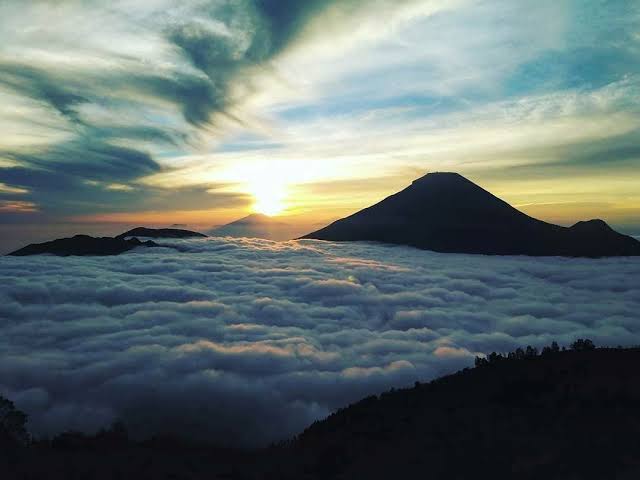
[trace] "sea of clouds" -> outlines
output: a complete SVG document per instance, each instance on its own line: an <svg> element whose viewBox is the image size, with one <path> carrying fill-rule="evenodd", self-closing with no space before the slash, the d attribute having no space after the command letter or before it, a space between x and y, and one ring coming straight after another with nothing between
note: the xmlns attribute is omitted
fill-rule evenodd
<svg viewBox="0 0 640 480"><path fill-rule="evenodd" d="M160 241L175 248L139 249L117 257L0 257L0 392L30 414L29 429L38 434L50 434L68 429L92 431L121 418L137 436L171 431L224 443L259 445L290 436L335 409L367 395L429 379L472 364L475 355L492 351L506 351L529 344L540 347L554 340L566 345L578 337L588 337L600 345L640 345L640 258L588 259L501 257L441 254L409 248L374 244L307 241L278 243L264 240L211 238L199 240Z"/></svg>

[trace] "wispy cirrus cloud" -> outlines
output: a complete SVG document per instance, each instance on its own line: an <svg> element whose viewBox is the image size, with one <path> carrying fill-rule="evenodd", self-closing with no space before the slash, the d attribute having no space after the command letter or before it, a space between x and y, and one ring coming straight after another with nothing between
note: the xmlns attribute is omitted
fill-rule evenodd
<svg viewBox="0 0 640 480"><path fill-rule="evenodd" d="M0 200L0 212L7 213L29 213L38 211L37 205L32 202L24 201ZM8 193L14 193L13 191Z"/></svg>

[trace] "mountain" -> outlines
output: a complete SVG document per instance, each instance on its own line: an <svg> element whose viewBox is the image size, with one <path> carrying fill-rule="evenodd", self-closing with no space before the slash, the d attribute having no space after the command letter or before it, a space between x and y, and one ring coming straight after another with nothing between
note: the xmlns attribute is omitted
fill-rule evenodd
<svg viewBox="0 0 640 480"><path fill-rule="evenodd" d="M187 230L171 228L154 229L142 227L137 227L121 234L114 238L138 237L157 238L183 238L204 237L208 236L198 232L196 232Z"/></svg>
<svg viewBox="0 0 640 480"><path fill-rule="evenodd" d="M142 242L136 238L129 239L105 237L93 237L85 235L75 235L74 237L68 238L64 238L37 244L31 244L27 246L8 254L14 256L22 256L44 254L52 254L60 256L94 256L117 255L141 246L150 247L155 247L159 245L151 241Z"/></svg>
<svg viewBox="0 0 640 480"><path fill-rule="evenodd" d="M240 237L259 238L279 241L280 240L288 240L294 238L301 233L297 227L273 218L262 214L255 213L219 227L214 228L206 233L215 237L222 237L226 236L233 237Z"/></svg>
<svg viewBox="0 0 640 480"><path fill-rule="evenodd" d="M93 237L86 235L76 235L70 238L64 238L37 244L32 244L8 254L15 256L35 255L48 253L61 256L77 255L81 256L96 255L118 255L139 246L154 247L159 245L152 241L141 242L137 237L162 238L181 238L206 237L206 235L186 230L174 229L154 229L139 227L123 233L115 237Z"/></svg>
<svg viewBox="0 0 640 480"><path fill-rule="evenodd" d="M441 252L499 255L516 255L590 257L640 255L640 242L631 237L617 233L601 220L579 222L568 228L544 222L528 216L457 173L430 173L415 181L408 187L376 204L301 238L337 241L375 241L405 245Z"/></svg>

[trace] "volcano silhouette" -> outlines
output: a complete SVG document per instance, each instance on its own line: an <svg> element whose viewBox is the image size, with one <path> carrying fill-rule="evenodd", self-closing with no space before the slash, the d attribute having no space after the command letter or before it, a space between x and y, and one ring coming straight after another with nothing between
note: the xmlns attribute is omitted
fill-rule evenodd
<svg viewBox="0 0 640 480"><path fill-rule="evenodd" d="M640 241L612 230L603 220L591 220L577 223L571 227L564 227L544 222L526 215L457 173L428 173L406 188L374 205L301 238L335 241L374 241L405 245L441 252L507 255L594 257L640 255Z"/></svg>
<svg viewBox="0 0 640 480"><path fill-rule="evenodd" d="M262 214L254 213L247 216L222 226L214 228L207 232L210 236L219 237L238 237L259 238L273 240L288 240L294 238L304 232L298 226L289 224L278 219Z"/></svg>

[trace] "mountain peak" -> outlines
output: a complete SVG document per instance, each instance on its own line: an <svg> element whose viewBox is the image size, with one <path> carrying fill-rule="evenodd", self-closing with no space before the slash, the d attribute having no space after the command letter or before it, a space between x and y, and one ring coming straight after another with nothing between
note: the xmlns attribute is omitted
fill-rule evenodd
<svg viewBox="0 0 640 480"><path fill-rule="evenodd" d="M456 172L443 172L438 171L434 172L430 172L417 179L412 182L414 183L419 182L425 180L441 180L445 179L458 180L468 180L463 176Z"/></svg>
<svg viewBox="0 0 640 480"><path fill-rule="evenodd" d="M453 172L431 172L413 181L411 185L423 185L446 184L452 185L453 184L468 184L473 183L460 174Z"/></svg>
<svg viewBox="0 0 640 480"><path fill-rule="evenodd" d="M603 232L614 231L604 220L600 219L593 219L585 221L579 221L569 228L587 231L605 231Z"/></svg>
<svg viewBox="0 0 640 480"><path fill-rule="evenodd" d="M273 217L260 213L255 212L232 222L212 229L207 232L210 235L216 237L237 237L262 238L272 240L287 240L294 238L302 233L299 227L282 221L282 217Z"/></svg>
<svg viewBox="0 0 640 480"><path fill-rule="evenodd" d="M248 215L232 222L224 226L235 225L284 225L284 223L280 221L280 217L273 217L260 213L252 213Z"/></svg>
<svg viewBox="0 0 640 480"><path fill-rule="evenodd" d="M237 221L252 222L274 222L279 220L275 217L270 216L262 213L259 213L255 212L257 213L252 213L244 217Z"/></svg>

